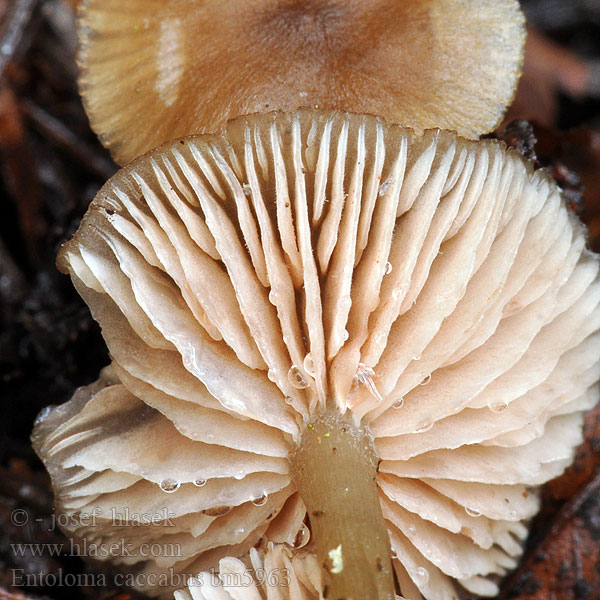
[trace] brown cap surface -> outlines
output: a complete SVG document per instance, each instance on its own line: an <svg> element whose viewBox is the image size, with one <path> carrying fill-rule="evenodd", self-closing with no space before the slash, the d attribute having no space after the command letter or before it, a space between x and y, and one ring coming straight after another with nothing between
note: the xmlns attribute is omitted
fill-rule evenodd
<svg viewBox="0 0 600 600"><path fill-rule="evenodd" d="M372 114L417 130L439 126L473 138L494 129L512 99L521 68L524 39L524 19L516 0L309 0L195 1L185 0L85 0L80 11L80 87L93 128L121 165L170 139L194 133L219 132L228 120L239 115L316 106Z"/></svg>
<svg viewBox="0 0 600 600"><path fill-rule="evenodd" d="M239 118L227 126L225 137L195 137L173 142L132 163L109 181L94 200L75 237L63 247L59 259L101 325L113 362L97 384L80 390L72 401L43 415L34 432L35 447L53 476L59 511L70 516L68 534L97 542L132 541L131 556L112 556L114 562L137 565L142 573L199 573L217 566L224 557L244 557L258 543L288 544L293 554L312 549L303 506L290 475L288 454L325 404L371 429L378 458L377 481L402 594L409 600L451 598L462 588L482 597L496 594L498 578L516 565L528 521L538 508L536 487L563 471L581 438L582 411L596 403L600 356L599 259L585 250L584 233L549 178L497 141L470 142L447 132L429 131L422 136L372 117L331 112L301 111ZM164 515L161 527L114 521L110 510L127 511L143 515ZM179 554L143 555L141 547L149 542L178 544ZM79 516L96 514L94 526Z"/></svg>

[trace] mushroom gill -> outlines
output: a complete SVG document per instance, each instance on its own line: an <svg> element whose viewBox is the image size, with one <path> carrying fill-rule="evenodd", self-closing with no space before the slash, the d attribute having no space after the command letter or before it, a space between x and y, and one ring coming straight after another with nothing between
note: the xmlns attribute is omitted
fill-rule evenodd
<svg viewBox="0 0 600 600"><path fill-rule="evenodd" d="M331 594L357 563L373 576L371 596L355 593L356 600L390 598L395 590L411 600L453 599L466 592L493 597L501 577L517 564L528 522L539 506L536 487L564 471L581 439L582 413L597 401L600 357L599 260L585 248L585 234L548 176L496 141L473 142L436 129L419 135L378 118L339 112L305 110L238 118L227 125L224 136L196 136L172 142L131 163L108 182L94 200L74 238L63 246L58 261L98 319L113 361L98 381L40 417L33 435L35 447L53 477L59 511L69 516L68 535L105 543L127 538L130 555L109 558L136 571L138 588L162 596L172 588L145 586L148 575L169 572L191 576L225 565L235 570L279 548L275 565L309 551L311 564L325 565L319 580ZM162 515L161 526L119 518L127 514ZM149 541L179 550L151 557L141 553ZM314 598L315 592L302 583L290 598ZM267 590L263 597L287 598L292 588ZM247 588L231 598L257 598ZM94 526L77 517L95 512ZM223 589L206 598L230 598Z"/></svg>
<svg viewBox="0 0 600 600"><path fill-rule="evenodd" d="M322 597L319 592L321 584L319 567L313 554L302 552L293 552L288 545L269 543L267 548L260 551L252 548L244 561L231 557L219 560L218 571L206 571L188 579L186 589L175 592L175 600L229 600L233 599L248 600L301 600L305 598L316 599Z"/></svg>
<svg viewBox="0 0 600 600"><path fill-rule="evenodd" d="M525 35L524 20L517 0L402 0L203 0L86 0L80 10L80 88L92 126L118 162L124 164L168 140L193 133L218 133L229 119L241 115L314 106L373 114L420 131L430 127L448 128L473 139L496 128L513 97L521 68Z"/></svg>

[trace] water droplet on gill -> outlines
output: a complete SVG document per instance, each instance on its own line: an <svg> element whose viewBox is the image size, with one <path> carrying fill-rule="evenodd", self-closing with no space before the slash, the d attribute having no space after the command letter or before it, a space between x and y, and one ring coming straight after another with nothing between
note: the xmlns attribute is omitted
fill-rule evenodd
<svg viewBox="0 0 600 600"><path fill-rule="evenodd" d="M207 481L206 479L197 479L192 483L197 487L202 487L206 485Z"/></svg>
<svg viewBox="0 0 600 600"><path fill-rule="evenodd" d="M476 510L469 507L465 507L465 511L469 516L473 517L477 517L481 516L481 512Z"/></svg>
<svg viewBox="0 0 600 600"><path fill-rule="evenodd" d="M401 298L405 291L405 285L401 284L393 289L392 292L392 296L393 300L397 301Z"/></svg>
<svg viewBox="0 0 600 600"><path fill-rule="evenodd" d="M159 484L159 486L163 492L170 493L174 493L179 489L181 484L177 481L173 479L163 479Z"/></svg>
<svg viewBox="0 0 600 600"><path fill-rule="evenodd" d="M299 531L298 531L292 544L293 548L301 548L307 545L310 539L310 531L307 526L303 524Z"/></svg>
<svg viewBox="0 0 600 600"><path fill-rule="evenodd" d="M422 386L427 385L430 383L432 376L433 375L429 374L421 381L422 382L418 385Z"/></svg>
<svg viewBox="0 0 600 600"><path fill-rule="evenodd" d="M401 397L392 404L392 408L397 410L402 408L404 404L404 397Z"/></svg>
<svg viewBox="0 0 600 600"><path fill-rule="evenodd" d="M389 262L390 261L386 262L384 269L384 275L389 275L392 271L393 267L391 263Z"/></svg>
<svg viewBox="0 0 600 600"><path fill-rule="evenodd" d="M233 475L234 479L239 480L243 479L245 477L246 473L243 471L239 471Z"/></svg>
<svg viewBox="0 0 600 600"><path fill-rule="evenodd" d="M394 560L398 558L398 554L397 553L394 549L393 547L390 549L391 559Z"/></svg>
<svg viewBox="0 0 600 600"><path fill-rule="evenodd" d="M305 357L303 362L303 366L306 373L312 377L314 377L315 371L314 362L311 353L308 353Z"/></svg>
<svg viewBox="0 0 600 600"><path fill-rule="evenodd" d="M408 534L412 536L413 535L416 533L416 529L414 525L409 525L407 529Z"/></svg>
<svg viewBox="0 0 600 600"><path fill-rule="evenodd" d="M507 409L508 408L508 404L504 402L499 402L501 403L492 403L488 405L489 410L494 413L500 413Z"/></svg>
<svg viewBox="0 0 600 600"><path fill-rule="evenodd" d="M242 413L246 411L246 405L244 401L238 398L232 397L228 397L223 400L225 407L230 409L236 412L240 412Z"/></svg>
<svg viewBox="0 0 600 600"><path fill-rule="evenodd" d="M417 585L426 585L429 581L429 574L428 570L423 567L418 567L414 572L414 578Z"/></svg>
<svg viewBox="0 0 600 600"><path fill-rule="evenodd" d="M278 293L271 289L268 296L270 304L276 305L278 298Z"/></svg>
<svg viewBox="0 0 600 600"><path fill-rule="evenodd" d="M311 385L300 369L296 365L292 365L288 372L288 378L291 385L298 389L305 389Z"/></svg>
<svg viewBox="0 0 600 600"><path fill-rule="evenodd" d="M389 188L392 182L392 178L388 178L384 183L380 185L379 189L378 194L380 197L385 195L385 194Z"/></svg>
<svg viewBox="0 0 600 600"><path fill-rule="evenodd" d="M267 374L268 380L275 383L276 377L272 369L268 369Z"/></svg>
<svg viewBox="0 0 600 600"><path fill-rule="evenodd" d="M242 187L243 188L243 192L246 196L250 196L251 194L251 187L248 183L244 183Z"/></svg>
<svg viewBox="0 0 600 600"><path fill-rule="evenodd" d="M415 361L421 360L421 356L419 355L418 356L414 356L413 355L412 360Z"/></svg>
<svg viewBox="0 0 600 600"><path fill-rule="evenodd" d="M364 385L372 396L380 402L384 401L375 384L374 379L376 374L373 368L367 366L363 363L358 363L357 371L354 377L354 380L357 385Z"/></svg>
<svg viewBox="0 0 600 600"><path fill-rule="evenodd" d="M36 426L40 424L47 419L47 418L52 411L53 406L48 406L44 408L43 408L37 416L34 422L35 427Z"/></svg>
<svg viewBox="0 0 600 600"><path fill-rule="evenodd" d="M304 548L310 540L310 529L306 525L302 525L295 537L292 546L295 548Z"/></svg>
<svg viewBox="0 0 600 600"><path fill-rule="evenodd" d="M427 422L418 427L415 431L415 433L423 433L428 431L432 429L433 426L433 422Z"/></svg>
<svg viewBox="0 0 600 600"><path fill-rule="evenodd" d="M285 396L284 398L284 402L288 405L293 405L294 400L293 399L291 396Z"/></svg>
<svg viewBox="0 0 600 600"><path fill-rule="evenodd" d="M348 330L345 329L342 336L343 342L345 342L347 341L349 337L349 333Z"/></svg>
<svg viewBox="0 0 600 600"><path fill-rule="evenodd" d="M255 498L250 502L255 506L262 506L267 503L268 495L266 494L261 495L261 496Z"/></svg>
<svg viewBox="0 0 600 600"><path fill-rule="evenodd" d="M202 510L201 513L207 516L216 517L222 516L229 513L233 508L230 506L218 506Z"/></svg>
<svg viewBox="0 0 600 600"><path fill-rule="evenodd" d="M234 530L235 535L239 535L245 533L245 529L243 528L239 528Z"/></svg>

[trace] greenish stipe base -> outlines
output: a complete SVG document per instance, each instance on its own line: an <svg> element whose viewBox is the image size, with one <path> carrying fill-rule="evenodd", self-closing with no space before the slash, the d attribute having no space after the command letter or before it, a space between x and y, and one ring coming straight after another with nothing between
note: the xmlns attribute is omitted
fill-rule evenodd
<svg viewBox="0 0 600 600"><path fill-rule="evenodd" d="M335 411L324 414L309 424L302 437L298 449L291 458L293 478L307 509L318 558L323 567L323 595L328 600L393 600L395 596L388 535L381 511L376 483L377 458L370 435L362 429L358 429L347 419Z"/></svg>

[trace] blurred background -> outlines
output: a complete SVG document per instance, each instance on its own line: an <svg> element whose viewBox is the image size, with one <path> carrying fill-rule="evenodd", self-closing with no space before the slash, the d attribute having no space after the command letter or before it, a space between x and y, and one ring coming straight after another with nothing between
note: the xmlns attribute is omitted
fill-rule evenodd
<svg viewBox="0 0 600 600"><path fill-rule="evenodd" d="M49 481L28 442L34 418L43 407L68 400L76 387L92 382L109 359L98 329L66 277L57 272L54 261L59 245L73 234L91 198L117 168L90 129L77 92L75 13L77 0L0 0L0 599L49 598L129 599L134 596L127 591L98 587L46 585L15 588L14 568L20 573L75 574L95 569L76 557L19 554L14 551L14 543L59 543L65 540L52 522L52 497ZM600 252L600 0L523 0L529 31L523 75L514 102L500 128L494 134L551 172L588 228L591 247ZM561 478L545 486L543 510L535 520L521 567L503 584L503 599L599 600L600 592L600 410L595 410L587 417L586 442L572 468ZM11 521L15 510L25 510L31 517L26 526Z"/></svg>

